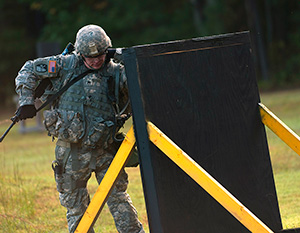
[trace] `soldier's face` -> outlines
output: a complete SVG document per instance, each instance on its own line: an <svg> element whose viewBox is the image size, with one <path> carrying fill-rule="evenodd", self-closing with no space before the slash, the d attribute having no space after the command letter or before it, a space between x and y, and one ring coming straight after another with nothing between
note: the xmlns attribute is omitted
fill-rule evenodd
<svg viewBox="0 0 300 233"><path fill-rule="evenodd" d="M100 55L96 57L87 57L83 56L84 58L84 64L85 64L87 68L91 68L92 67L94 69L100 69L105 61L106 57L106 54L101 54L103 55Z"/></svg>

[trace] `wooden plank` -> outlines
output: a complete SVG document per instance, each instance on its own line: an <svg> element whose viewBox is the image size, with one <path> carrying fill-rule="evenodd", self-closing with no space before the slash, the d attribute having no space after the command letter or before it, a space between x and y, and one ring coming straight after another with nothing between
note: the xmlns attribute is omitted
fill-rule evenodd
<svg viewBox="0 0 300 233"><path fill-rule="evenodd" d="M293 131L284 123L273 113L264 105L261 103L259 103L259 106L262 122L269 128L281 139L292 149L299 155L300 155L300 137Z"/></svg>
<svg viewBox="0 0 300 233"><path fill-rule="evenodd" d="M241 201L245 206L274 231L282 229L280 216L265 131L260 116L257 104L260 102L253 65L250 42L248 33L234 34L151 45L139 46L131 48L135 53L134 59L136 63L137 77L141 93L142 108L144 112L144 118L152 122L188 154L231 193ZM159 150L155 146L150 144L151 167L156 191L159 213L163 231L168 232L196 232L200 230L204 232L250 232L219 204ZM130 88L131 94L137 91ZM135 128L139 128L139 124L135 124ZM139 142L139 135L135 136ZM150 193L149 189L144 193Z"/></svg>
<svg viewBox="0 0 300 233"><path fill-rule="evenodd" d="M254 233L269 233L273 232L241 203L220 184L212 177L200 166L183 151L162 132L154 125L150 122L148 122L148 128L150 140L176 164L204 189L229 212L241 223L249 230Z"/></svg>
<svg viewBox="0 0 300 233"><path fill-rule="evenodd" d="M139 86L136 60L135 53L134 49L128 49L124 51L124 58L126 69L126 73L128 80L128 84L130 95L133 116L133 120L135 127L135 132L136 138L140 138L137 142L137 146L139 154L140 167L143 185L145 199L149 224L149 228L151 232L159 233L163 232L162 227L156 189L156 185L153 172L152 165L152 160L149 147L149 140L144 113Z"/></svg>

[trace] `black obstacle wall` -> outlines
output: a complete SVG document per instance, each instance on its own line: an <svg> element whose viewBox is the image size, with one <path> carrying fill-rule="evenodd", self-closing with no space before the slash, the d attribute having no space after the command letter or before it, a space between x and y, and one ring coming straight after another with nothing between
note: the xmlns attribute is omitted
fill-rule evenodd
<svg viewBox="0 0 300 233"><path fill-rule="evenodd" d="M273 230L277 231L282 229L281 222L265 130L260 118L258 107L260 100L256 81L249 36L248 32L238 33L133 47L124 50L124 59L133 112L134 124L138 148L140 152L140 163L146 204L151 232L185 232L233 233L250 232L238 221L148 140L145 121L151 121L260 219Z"/></svg>

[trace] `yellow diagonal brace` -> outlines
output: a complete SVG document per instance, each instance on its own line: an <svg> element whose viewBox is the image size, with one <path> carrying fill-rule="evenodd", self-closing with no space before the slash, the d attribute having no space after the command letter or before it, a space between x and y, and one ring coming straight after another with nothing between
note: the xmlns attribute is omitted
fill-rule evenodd
<svg viewBox="0 0 300 233"><path fill-rule="evenodd" d="M77 227L75 232L85 233L89 231L89 230L93 225L101 211L113 186L121 171L127 161L136 141L134 135L133 127L132 125L127 134L112 162L107 171L90 203L78 226Z"/></svg>
<svg viewBox="0 0 300 233"><path fill-rule="evenodd" d="M252 213L244 206L220 184L212 177L183 151L156 127L150 122L148 122L148 131L150 140L163 152L184 171L193 179L213 197L217 201L239 221L249 230L254 233L268 233L272 232L269 228Z"/></svg>
<svg viewBox="0 0 300 233"><path fill-rule="evenodd" d="M300 137L295 133L286 125L274 114L264 105L261 103L259 103L259 106L261 117L262 122L269 128L280 138L291 148L299 155L300 155Z"/></svg>

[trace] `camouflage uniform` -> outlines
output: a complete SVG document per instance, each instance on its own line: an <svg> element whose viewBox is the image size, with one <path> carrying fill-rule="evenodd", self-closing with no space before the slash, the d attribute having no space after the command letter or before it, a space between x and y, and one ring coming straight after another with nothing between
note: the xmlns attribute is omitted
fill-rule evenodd
<svg viewBox="0 0 300 233"><path fill-rule="evenodd" d="M108 60L99 70L95 70L73 85L56 101L51 110L44 111L45 126L51 136L57 138L55 153L56 159L55 178L61 204L67 208L67 218L69 231L74 232L90 201L86 185L93 171L99 184L102 180L118 148L118 144L111 139L115 128L115 112L108 95L110 80L119 80L120 104L124 106L128 99L126 80L124 68L121 64ZM40 81L45 78L51 78L52 88L46 91L43 98L56 92L70 80L87 70L82 57L78 52L82 51L82 42L77 37L75 46L77 50L70 54L53 56L26 62L20 71L16 79L16 90L19 95L19 105L32 105L34 101L34 91ZM142 226L137 217L137 213L126 190L128 183L128 177L124 169L123 169L107 201L108 206L119 232L144 232ZM110 39L105 35L104 39L97 41L89 41L90 51L99 54L102 48L111 46ZM86 33L87 26L78 32L77 36ZM105 32L100 31L100 36Z"/></svg>

